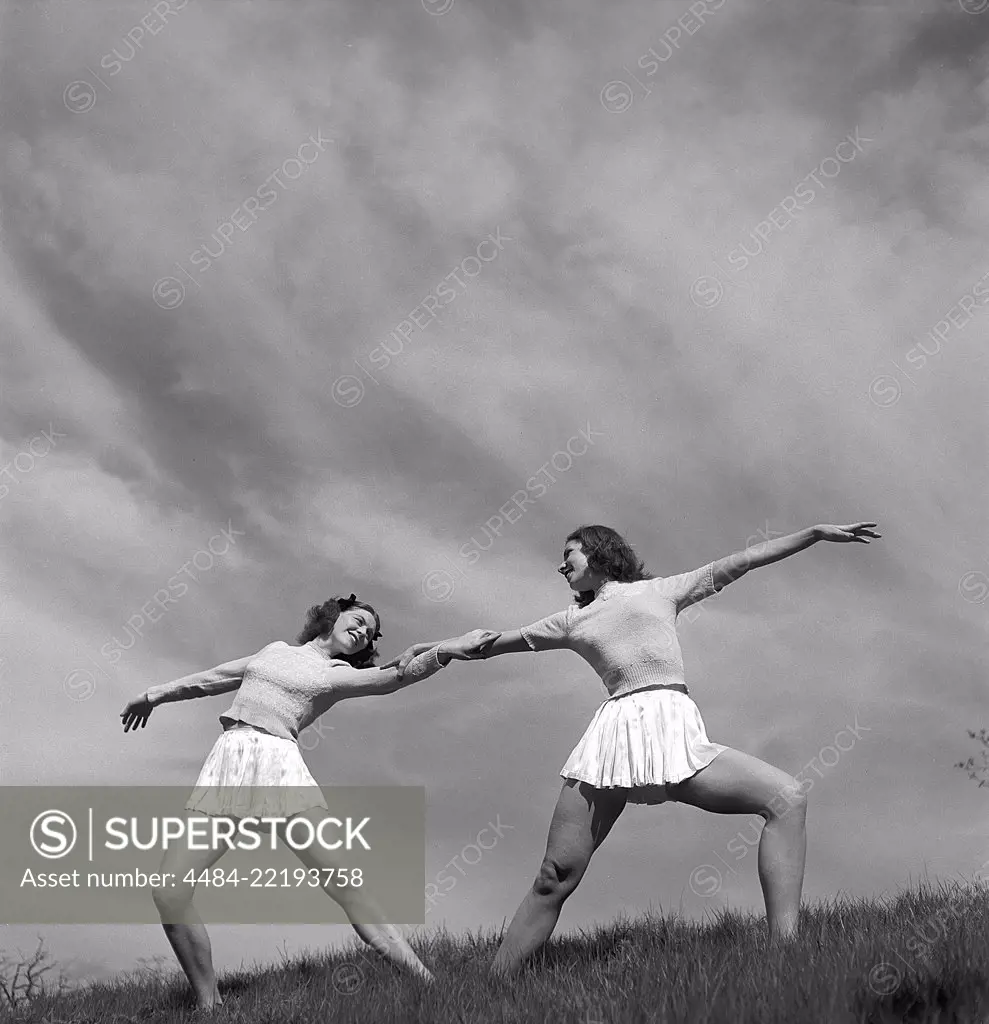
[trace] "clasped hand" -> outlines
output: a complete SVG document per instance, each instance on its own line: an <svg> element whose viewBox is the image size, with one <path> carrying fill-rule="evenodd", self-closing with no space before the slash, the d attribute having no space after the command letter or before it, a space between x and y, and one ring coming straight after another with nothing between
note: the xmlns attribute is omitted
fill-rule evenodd
<svg viewBox="0 0 989 1024"><path fill-rule="evenodd" d="M501 632L477 629L458 637L444 641L440 644L434 643L421 643L413 644L400 655L380 666L383 669L397 666L399 678L403 676L408 665L415 657L436 647L455 660L477 660L486 657L492 644L501 636Z"/></svg>

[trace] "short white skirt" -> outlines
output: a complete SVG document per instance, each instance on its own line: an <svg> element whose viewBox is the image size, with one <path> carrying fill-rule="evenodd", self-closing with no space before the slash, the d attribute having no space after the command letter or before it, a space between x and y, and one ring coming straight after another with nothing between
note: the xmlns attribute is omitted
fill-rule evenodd
<svg viewBox="0 0 989 1024"><path fill-rule="evenodd" d="M216 741L205 761L194 790L186 804L186 809L212 815L237 818L270 816L286 818L314 807L328 809L319 787L304 761L298 746L293 740L276 736L255 727L239 724L225 730Z"/></svg>
<svg viewBox="0 0 989 1024"><path fill-rule="evenodd" d="M709 741L698 707L691 698L679 690L670 688L650 688L610 698L600 706L560 773L563 778L574 779L599 788L627 788L629 803L658 804L673 799L666 787L685 780L709 764L728 747Z"/></svg>

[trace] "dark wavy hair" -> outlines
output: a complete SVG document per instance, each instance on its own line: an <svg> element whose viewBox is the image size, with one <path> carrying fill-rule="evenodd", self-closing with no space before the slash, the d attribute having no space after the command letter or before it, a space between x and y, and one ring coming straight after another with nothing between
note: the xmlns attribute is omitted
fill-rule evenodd
<svg viewBox="0 0 989 1024"><path fill-rule="evenodd" d="M378 656L375 642L381 637L380 618L373 607L359 600L354 593L347 598L334 597L326 601L321 605L314 605L308 610L304 627L297 638L297 643L303 644L327 635L342 612L354 608L360 608L368 611L375 617L375 632L371 642L361 650L352 655L337 655L341 660L345 660L355 668L367 668L374 664Z"/></svg>
<svg viewBox="0 0 989 1024"><path fill-rule="evenodd" d="M579 541L591 569L604 575L609 579L620 582L631 582L653 578L652 574L646 571L644 564L627 541L616 531L603 525L586 525L577 528L567 536L566 541ZM577 607L584 607L594 600L594 591L581 591L577 597Z"/></svg>

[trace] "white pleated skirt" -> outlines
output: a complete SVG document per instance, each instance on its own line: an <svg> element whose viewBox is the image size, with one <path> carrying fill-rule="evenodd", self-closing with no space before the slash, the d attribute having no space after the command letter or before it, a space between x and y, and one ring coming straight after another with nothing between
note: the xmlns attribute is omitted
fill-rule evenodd
<svg viewBox="0 0 989 1024"><path fill-rule="evenodd" d="M668 786L685 780L709 764L728 747L709 741L698 706L687 694L673 688L651 688L607 699L599 708L559 774L564 778L573 779L604 789L628 789L628 803L659 804L672 799Z"/></svg>
<svg viewBox="0 0 989 1024"><path fill-rule="evenodd" d="M216 741L205 761L194 789L185 805L186 809L210 815L239 818L250 817L289 817L314 807L328 809L319 787L304 761L298 746L293 740L277 736L243 723L227 728Z"/></svg>

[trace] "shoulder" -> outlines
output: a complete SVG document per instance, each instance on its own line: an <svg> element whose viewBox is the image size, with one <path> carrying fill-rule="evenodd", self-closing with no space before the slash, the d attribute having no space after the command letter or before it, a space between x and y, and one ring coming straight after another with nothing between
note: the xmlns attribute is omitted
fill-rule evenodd
<svg viewBox="0 0 989 1024"><path fill-rule="evenodd" d="M306 644L291 649L301 652L307 660L325 670L339 671L344 670L352 673L365 670L355 668L351 663L341 658L328 656Z"/></svg>
<svg viewBox="0 0 989 1024"><path fill-rule="evenodd" d="M648 584L648 589L658 592L663 592L674 586L677 577L673 576L658 576L658 575L648 580L640 582Z"/></svg>
<svg viewBox="0 0 989 1024"><path fill-rule="evenodd" d="M313 647L311 643L301 644L289 644L283 641L277 641L269 645L266 650L282 651L290 653L325 668L339 668L354 669L350 663L342 659L329 657Z"/></svg>
<svg viewBox="0 0 989 1024"><path fill-rule="evenodd" d="M534 650L548 649L567 645L576 606L572 605L567 608L552 614L522 627L519 632L529 647Z"/></svg>
<svg viewBox="0 0 989 1024"><path fill-rule="evenodd" d="M654 577L625 583L617 584L622 588L623 592L631 595L646 592L652 589L655 589L655 585L660 578Z"/></svg>
<svg viewBox="0 0 989 1024"><path fill-rule="evenodd" d="M278 640L267 644L253 656L251 660L267 657L273 654L285 651L299 650L299 648L290 645L284 641Z"/></svg>
<svg viewBox="0 0 989 1024"><path fill-rule="evenodd" d="M657 594L676 603L679 610L718 592L714 578L714 563L708 563L693 570L657 580Z"/></svg>
<svg viewBox="0 0 989 1024"><path fill-rule="evenodd" d="M353 671L365 671L365 669L358 669L349 662L342 659L332 658L326 661L327 666L332 669ZM378 667L371 665L369 669L375 669Z"/></svg>
<svg viewBox="0 0 989 1024"><path fill-rule="evenodd" d="M263 647L260 653L264 653L279 650L301 650L301 648L293 646L282 640L276 640Z"/></svg>
<svg viewBox="0 0 989 1024"><path fill-rule="evenodd" d="M648 579L628 582L624 581L608 581L594 600L584 607L581 611L593 609L600 604L617 599L620 600L635 597L654 589L655 579Z"/></svg>
<svg viewBox="0 0 989 1024"><path fill-rule="evenodd" d="M532 625L555 624L560 625L571 622L574 612L579 609L575 602L564 609L545 616L533 622Z"/></svg>

